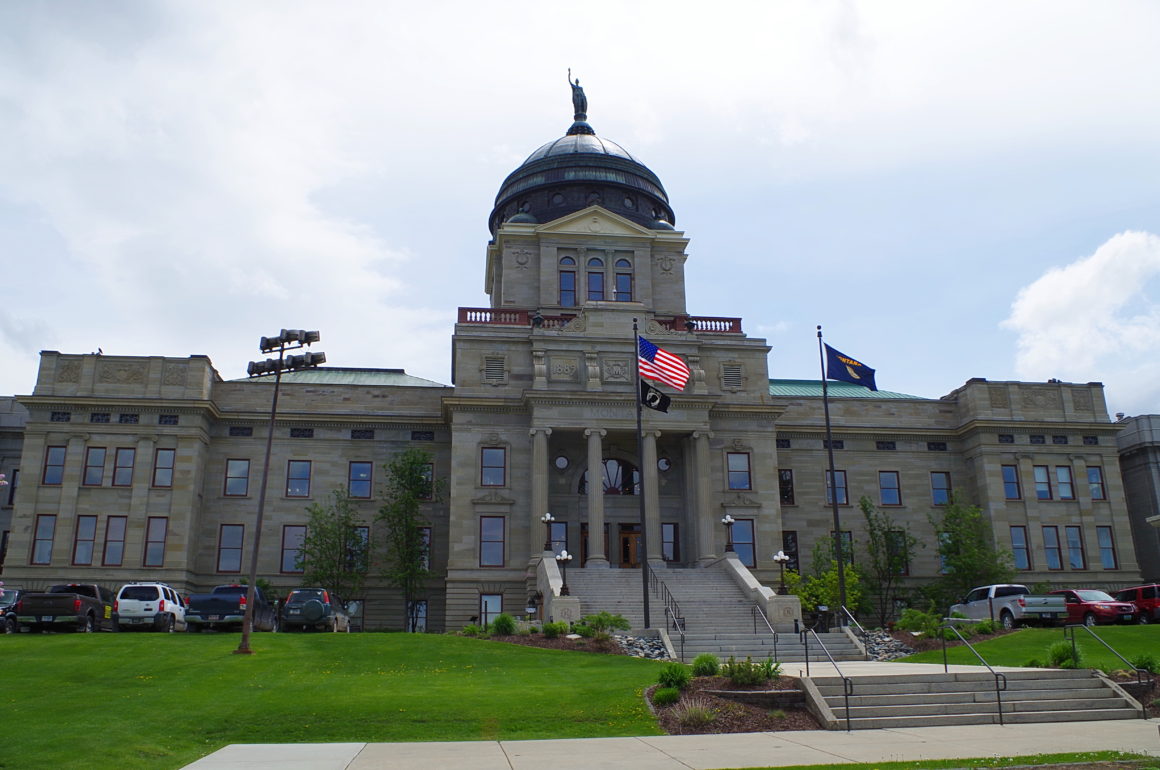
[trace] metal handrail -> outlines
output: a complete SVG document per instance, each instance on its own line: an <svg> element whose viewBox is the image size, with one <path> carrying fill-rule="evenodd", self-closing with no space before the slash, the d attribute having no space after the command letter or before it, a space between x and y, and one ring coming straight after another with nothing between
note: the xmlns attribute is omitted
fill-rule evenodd
<svg viewBox="0 0 1160 770"><path fill-rule="evenodd" d="M685 619L676 600L665 584L656 574L651 565L645 563L653 593L661 599L666 609L666 614L673 618L674 629L679 630L683 636L685 629Z"/></svg>
<svg viewBox="0 0 1160 770"><path fill-rule="evenodd" d="M1064 626L1064 637L1069 637L1072 645L1073 660L1078 660L1074 629L1080 628L1086 631L1097 641L1101 643L1104 647L1132 669L1137 677L1137 685L1145 685L1145 674L1149 682L1152 682L1151 673L1148 669L1136 667L1132 662L1128 660L1095 633L1090 627L1080 624L1069 624ZM1141 703L1141 718L1147 718L1146 707Z"/></svg>
<svg viewBox="0 0 1160 770"><path fill-rule="evenodd" d="M843 605L840 608L841 612L853 623L862 639L865 646L869 643L869 637L868 633L855 618L848 608Z"/></svg>
<svg viewBox="0 0 1160 770"><path fill-rule="evenodd" d="M1007 690L1007 679L1005 675L994 670L982 657L970 642L960 634L953 624L946 623L938 627L942 629L950 629L958 638L992 674L995 678L996 694L996 700L1000 726L1004 724L1001 696L1001 691ZM946 639L945 634L940 634L944 661L944 673L949 673L949 669L946 648Z"/></svg>
<svg viewBox="0 0 1160 770"><path fill-rule="evenodd" d="M773 660L777 661L779 659L777 650L778 642L778 632L773 628L766 615L759 605L755 603L751 609L751 614L754 624L754 634L758 634L757 621L758 614L761 618L773 637Z"/></svg>
<svg viewBox="0 0 1160 770"><path fill-rule="evenodd" d="M665 608L666 615L671 619L672 627L679 633L680 641L680 649L679 658L681 662L684 662L685 656L685 622L683 617L679 617L673 614L672 610L667 605Z"/></svg>
<svg viewBox="0 0 1160 770"><path fill-rule="evenodd" d="M806 667L806 676L810 677L809 636L811 633L818 644L837 672L843 683L844 695L844 706L848 732L852 731L850 714L849 697L853 694L854 686L853 680L842 673L837 663L817 634L811 627L800 632L800 638L803 645Z"/></svg>

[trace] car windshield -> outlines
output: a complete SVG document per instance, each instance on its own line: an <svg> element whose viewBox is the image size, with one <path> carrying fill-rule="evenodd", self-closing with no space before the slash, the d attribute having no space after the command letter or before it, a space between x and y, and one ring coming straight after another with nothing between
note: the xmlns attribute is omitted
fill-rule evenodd
<svg viewBox="0 0 1160 770"><path fill-rule="evenodd" d="M1094 590L1081 590L1076 592L1082 601L1089 602L1101 602L1114 601L1112 597L1104 591Z"/></svg>
<svg viewBox="0 0 1160 770"><path fill-rule="evenodd" d="M0 589L0 604L6 604L15 600L17 591L8 589Z"/></svg>
<svg viewBox="0 0 1160 770"><path fill-rule="evenodd" d="M154 586L128 586L122 589L120 596L120 600L150 601L158 599L158 589Z"/></svg>

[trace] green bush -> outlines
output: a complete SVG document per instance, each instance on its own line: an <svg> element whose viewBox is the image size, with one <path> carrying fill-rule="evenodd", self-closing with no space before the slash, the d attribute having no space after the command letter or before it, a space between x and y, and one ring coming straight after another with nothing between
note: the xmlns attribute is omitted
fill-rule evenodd
<svg viewBox="0 0 1160 770"><path fill-rule="evenodd" d="M752 686L764 683L767 679L762 663L754 663L749 656L745 661L737 661L732 655L728 660L721 665L721 673L729 678L734 685L741 686Z"/></svg>
<svg viewBox="0 0 1160 770"><path fill-rule="evenodd" d="M1029 668L1041 668L1045 667L1041 660L1035 658L1031 658L1024 663L1022 667Z"/></svg>
<svg viewBox="0 0 1160 770"><path fill-rule="evenodd" d="M1047 651L1048 658L1050 665L1057 668L1070 669L1080 668L1081 656L1077 648L1073 648L1071 641L1061 640L1050 645Z"/></svg>
<svg viewBox="0 0 1160 770"><path fill-rule="evenodd" d="M694 676L714 676L718 674L720 666L719 658L711 653L702 653L695 657L692 663L692 672Z"/></svg>
<svg viewBox="0 0 1160 770"><path fill-rule="evenodd" d="M516 631L516 623L513 617L505 613L501 613L491 622L490 629L491 633L501 636L507 636L514 635Z"/></svg>
<svg viewBox="0 0 1160 770"><path fill-rule="evenodd" d="M1131 662L1134 667L1138 669L1144 669L1153 674L1160 673L1160 660L1155 655L1148 653L1141 653L1132 658Z"/></svg>
<svg viewBox="0 0 1160 770"><path fill-rule="evenodd" d="M771 657L757 664L767 680L780 678L781 674L781 663L774 661Z"/></svg>
<svg viewBox="0 0 1160 770"><path fill-rule="evenodd" d="M603 611L599 613L583 617L580 622L592 630L591 636L600 641L605 641L611 638L611 632L615 630L629 630L631 626L628 620L621 615L614 615Z"/></svg>
<svg viewBox="0 0 1160 770"><path fill-rule="evenodd" d="M585 638L592 638L596 633L593 628L582 622L577 622L572 624L571 628L571 632Z"/></svg>
<svg viewBox="0 0 1160 770"><path fill-rule="evenodd" d="M938 629L942 622L941 618L938 614L924 612L914 608L905 608L896 624L896 628L907 631L918 632L928 635L937 637Z"/></svg>
<svg viewBox="0 0 1160 770"><path fill-rule="evenodd" d="M784 719L787 715L785 711L781 709L775 709L768 712L768 713L771 718L778 719Z"/></svg>
<svg viewBox="0 0 1160 770"><path fill-rule="evenodd" d="M653 692L652 697L653 704L657 706L667 706L679 702L681 695L679 689L674 687L660 687Z"/></svg>
<svg viewBox="0 0 1160 770"><path fill-rule="evenodd" d="M985 619L974 625L975 632L981 635L990 635L995 633L1000 628L1000 624L997 622L989 619Z"/></svg>
<svg viewBox="0 0 1160 770"><path fill-rule="evenodd" d="M658 682L664 687L670 687L682 690L688 685L692 677L689 667L679 662L669 662L662 666L658 676Z"/></svg>
<svg viewBox="0 0 1160 770"><path fill-rule="evenodd" d="M461 635L472 637L486 635L486 631L481 626L474 624L467 624L461 631Z"/></svg>
<svg viewBox="0 0 1160 770"><path fill-rule="evenodd" d="M705 699L693 698L675 707L675 716L682 726L694 728L699 728L710 724L716 720L717 713Z"/></svg>
<svg viewBox="0 0 1160 770"><path fill-rule="evenodd" d="M544 636L549 639L557 639L560 635L568 633L569 625L564 622L551 622L544 624L543 629Z"/></svg>

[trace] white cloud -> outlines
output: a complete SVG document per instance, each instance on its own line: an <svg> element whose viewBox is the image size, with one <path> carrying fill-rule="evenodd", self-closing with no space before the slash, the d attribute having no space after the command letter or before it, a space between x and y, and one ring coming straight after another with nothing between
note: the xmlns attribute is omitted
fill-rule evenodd
<svg viewBox="0 0 1160 770"><path fill-rule="evenodd" d="M1160 237L1152 233L1131 231L1113 236L1093 253L1064 267L1052 269L1020 291L1003 326L1018 332L1016 370L1022 379L1041 380L1053 377L1071 381L1102 380L1108 388L1110 407L1134 413L1155 412L1160 406L1160 359L1155 355L1160 346Z"/></svg>

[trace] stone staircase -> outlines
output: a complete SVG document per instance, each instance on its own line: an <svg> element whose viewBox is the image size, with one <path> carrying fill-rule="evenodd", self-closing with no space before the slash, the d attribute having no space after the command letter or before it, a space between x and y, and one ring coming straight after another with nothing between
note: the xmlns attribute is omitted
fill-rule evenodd
<svg viewBox="0 0 1160 770"><path fill-rule="evenodd" d="M851 729L894 728L999 723L994 677L987 670L980 673L921 673L878 676L852 677L853 689L849 699ZM1124 719L1141 717L1140 705L1123 691L1091 670L1058 670L1030 669L1002 672L1007 678L1006 690L1000 693L1004 724ZM846 705L842 678L832 676L803 679L803 686L815 715L826 729L847 729Z"/></svg>

